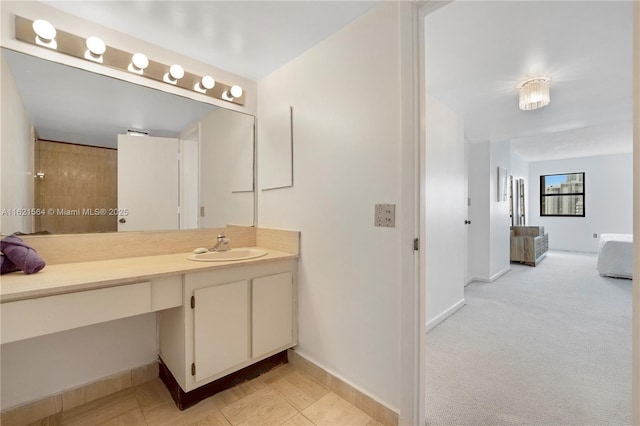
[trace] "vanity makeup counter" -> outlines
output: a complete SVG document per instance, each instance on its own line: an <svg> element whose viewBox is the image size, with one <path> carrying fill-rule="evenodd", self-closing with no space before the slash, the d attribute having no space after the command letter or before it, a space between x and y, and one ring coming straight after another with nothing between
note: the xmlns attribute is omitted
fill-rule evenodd
<svg viewBox="0 0 640 426"><path fill-rule="evenodd" d="M228 227L226 232L234 234L241 246L266 251L259 257L237 260L198 261L187 259L192 253L184 252L135 257L113 250L113 258L57 263L55 255L47 246L50 240L32 240L41 256L55 260L36 274L27 275L20 272L3 275L0 287L1 344L8 343L99 323L150 313L157 313L161 378L169 387L178 407L185 408L230 384L230 377L245 377L248 371L254 374L283 359L283 352L297 344L297 265L299 254L299 232ZM154 234L104 236L120 240L122 250L128 250L124 240L133 238L152 252ZM96 236L74 236L55 239L57 249L66 245L64 238L69 238L71 243L90 244ZM172 235L172 249L181 244L181 233ZM211 240L210 231L201 231L204 240ZM166 241L168 236L163 234L161 240Z"/></svg>

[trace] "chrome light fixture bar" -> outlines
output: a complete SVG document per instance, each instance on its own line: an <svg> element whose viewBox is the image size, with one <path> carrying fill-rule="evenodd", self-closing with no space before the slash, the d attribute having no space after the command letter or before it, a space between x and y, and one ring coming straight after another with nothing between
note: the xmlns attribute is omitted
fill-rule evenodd
<svg viewBox="0 0 640 426"><path fill-rule="evenodd" d="M244 105L245 97L244 92L238 85L228 85L215 80L210 76L200 76L185 71L180 65L174 64L170 66L150 60L143 54L138 52L131 53L110 47L104 44L100 38L93 36L86 39L57 29L45 20L34 21L15 15L15 36L18 40L60 52L64 54L127 72L141 75L147 78L182 88L191 92L197 92L213 98L240 105ZM239 96L228 96L230 92Z"/></svg>

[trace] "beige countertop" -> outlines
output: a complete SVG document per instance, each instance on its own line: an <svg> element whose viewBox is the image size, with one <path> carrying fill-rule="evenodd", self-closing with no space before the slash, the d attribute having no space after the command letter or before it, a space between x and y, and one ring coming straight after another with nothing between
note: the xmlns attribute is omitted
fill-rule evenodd
<svg viewBox="0 0 640 426"><path fill-rule="evenodd" d="M215 262L203 262L188 260L186 256L191 253L185 253L139 257L50 265L37 273L29 275L19 272L2 275L0 279L0 303L43 297L67 293L121 285L162 277L177 275L184 273L214 270L287 259L297 259L299 255L265 248L268 254L258 258L237 261Z"/></svg>

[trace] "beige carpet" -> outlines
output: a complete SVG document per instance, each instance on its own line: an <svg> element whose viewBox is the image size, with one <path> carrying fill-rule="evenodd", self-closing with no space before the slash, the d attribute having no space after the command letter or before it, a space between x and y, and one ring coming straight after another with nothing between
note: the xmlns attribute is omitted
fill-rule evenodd
<svg viewBox="0 0 640 426"><path fill-rule="evenodd" d="M514 264L511 271L493 283L472 282L465 289L466 306L427 334L427 407L427 425L631 425L631 280L599 277L596 268L597 256L563 252L552 252L535 268Z"/></svg>

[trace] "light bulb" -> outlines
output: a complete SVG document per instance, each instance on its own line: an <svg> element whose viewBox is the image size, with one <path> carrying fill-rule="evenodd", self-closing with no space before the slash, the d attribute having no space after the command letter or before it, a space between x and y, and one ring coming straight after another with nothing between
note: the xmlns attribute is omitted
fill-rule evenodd
<svg viewBox="0 0 640 426"><path fill-rule="evenodd" d="M193 88L194 90L201 93L206 94L207 90L208 90L212 89L215 85L215 80L209 75L204 75L199 82L195 83L194 87Z"/></svg>
<svg viewBox="0 0 640 426"><path fill-rule="evenodd" d="M55 39L56 35L56 29L52 24L45 20L41 19L38 19L33 22L32 27L35 33L36 33L35 42L37 44L48 48L57 49L57 43Z"/></svg>
<svg viewBox="0 0 640 426"><path fill-rule="evenodd" d="M181 65L175 64L170 67L169 73L171 77L175 80L177 80L181 79L184 75L184 69L180 66Z"/></svg>
<svg viewBox="0 0 640 426"><path fill-rule="evenodd" d="M86 45L88 49L93 55L98 56L102 55L106 50L106 46L104 42L100 38L93 36L86 39Z"/></svg>
<svg viewBox="0 0 640 426"><path fill-rule="evenodd" d="M239 86L237 85L235 85L231 87L230 91L230 95L234 98L241 97L243 93L243 89Z"/></svg>
<svg viewBox="0 0 640 426"><path fill-rule="evenodd" d="M215 85L215 80L209 75L204 75L201 80L201 84L204 89L212 89Z"/></svg>
<svg viewBox="0 0 640 426"><path fill-rule="evenodd" d="M41 19L36 19L32 25L33 29L37 35L41 40L46 42L50 41L54 39L56 35L56 29L52 24L45 20Z"/></svg>
<svg viewBox="0 0 640 426"><path fill-rule="evenodd" d="M147 56L142 53L136 53L132 55L132 63L128 65L128 70L135 73L143 75L143 70L147 68L149 64L149 60L148 60Z"/></svg>

